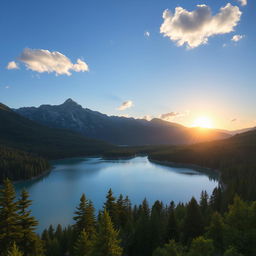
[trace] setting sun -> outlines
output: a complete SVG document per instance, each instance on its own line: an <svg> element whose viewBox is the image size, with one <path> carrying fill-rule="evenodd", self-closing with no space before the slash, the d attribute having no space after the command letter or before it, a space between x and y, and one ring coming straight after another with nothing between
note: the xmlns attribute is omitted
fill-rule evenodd
<svg viewBox="0 0 256 256"><path fill-rule="evenodd" d="M201 116L197 118L192 125L194 127L209 128L213 128L213 124L212 120L208 117L204 116Z"/></svg>

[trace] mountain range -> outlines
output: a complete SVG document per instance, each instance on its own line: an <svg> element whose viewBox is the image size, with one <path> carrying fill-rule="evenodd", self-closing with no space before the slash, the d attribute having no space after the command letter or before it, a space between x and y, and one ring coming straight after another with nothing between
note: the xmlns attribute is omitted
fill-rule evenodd
<svg viewBox="0 0 256 256"><path fill-rule="evenodd" d="M39 107L25 107L13 110L17 113L37 123L53 128L58 128L70 130L81 134L89 138L101 140L117 145L139 146L140 145L159 145L168 144L172 145L185 144L191 144L201 142L228 138L230 134L220 131L212 129L189 128L176 123L169 122L156 118L155 118L150 121L143 119L138 119L115 116L110 116L83 107L71 99L67 99L65 102L59 105L42 105Z"/></svg>
<svg viewBox="0 0 256 256"><path fill-rule="evenodd" d="M46 126L30 120L16 113L11 109L0 103L0 145L21 150L51 159L78 156L101 154L107 149L111 148L112 146L104 142L87 138L80 134L70 131L62 129L50 128Z"/></svg>

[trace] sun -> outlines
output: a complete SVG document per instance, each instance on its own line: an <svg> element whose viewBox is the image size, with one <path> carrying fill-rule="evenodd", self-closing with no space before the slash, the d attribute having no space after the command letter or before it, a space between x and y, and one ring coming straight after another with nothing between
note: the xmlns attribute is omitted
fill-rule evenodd
<svg viewBox="0 0 256 256"><path fill-rule="evenodd" d="M195 119L193 124L192 125L193 127L208 128L213 128L213 123L211 119L209 117L205 116L201 116Z"/></svg>

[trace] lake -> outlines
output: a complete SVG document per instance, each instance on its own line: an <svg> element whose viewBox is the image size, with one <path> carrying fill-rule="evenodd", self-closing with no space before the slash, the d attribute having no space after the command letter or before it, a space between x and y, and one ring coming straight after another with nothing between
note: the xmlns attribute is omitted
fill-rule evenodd
<svg viewBox="0 0 256 256"><path fill-rule="evenodd" d="M38 230L40 232L51 224L55 225L59 223L63 225L71 224L74 210L79 203L80 198L83 192L88 199L92 200L96 209L101 209L104 202L107 191L111 188L117 197L121 192L124 196L128 195L133 204L140 204L145 197L151 206L155 200L160 200L167 204L172 200L177 203L180 202L188 202L192 196L199 200L201 191L205 190L210 194L218 184L217 179L214 179L214 174L211 175L187 168L180 168L161 165L150 162L146 157L136 157L136 158L124 160L105 160L101 158L77 158L53 161L53 170L45 176L35 180L20 182L15 185L16 191L18 195L23 187L29 191L33 204L31 208L33 214L40 223Z"/></svg>

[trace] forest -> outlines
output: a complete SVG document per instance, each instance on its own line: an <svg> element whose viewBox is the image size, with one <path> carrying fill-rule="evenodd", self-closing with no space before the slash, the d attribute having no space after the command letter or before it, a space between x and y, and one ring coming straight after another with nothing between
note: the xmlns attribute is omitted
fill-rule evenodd
<svg viewBox="0 0 256 256"><path fill-rule="evenodd" d="M48 161L44 159L25 152L20 150L2 146L0 144L0 156L1 154L0 163L0 183L2 183L4 179L8 178L12 180L23 180L38 176L50 170L50 165Z"/></svg>
<svg viewBox="0 0 256 256"><path fill-rule="evenodd" d="M171 200L169 206L157 201L150 207L146 199L139 205L132 205L128 197L120 196L116 199L111 189L108 191L103 209L96 214L93 204L84 194L81 196L79 205L74 209L73 224L67 227L51 226L43 231L40 236L36 234L37 221L31 214L29 208L32 203L27 192L24 189L17 199L12 183L7 178L0 192L0 248L1 256L60 256L64 255L79 256L167 256L251 256L256 254L256 202L246 202L238 196L234 197L230 205L225 209L220 187L213 190L212 196L203 191L199 203L194 197L186 204L180 203L176 205Z"/></svg>

